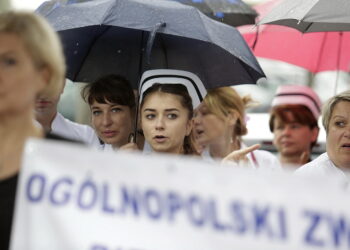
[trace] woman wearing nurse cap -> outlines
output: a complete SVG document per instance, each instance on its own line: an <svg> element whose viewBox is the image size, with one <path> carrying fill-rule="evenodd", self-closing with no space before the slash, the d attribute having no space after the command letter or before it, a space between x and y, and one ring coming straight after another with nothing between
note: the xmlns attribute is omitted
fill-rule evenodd
<svg viewBox="0 0 350 250"><path fill-rule="evenodd" d="M140 114L141 126L146 142L144 152L152 152L185 155L198 155L191 136L192 128L193 109L198 106L206 94L206 90L201 80L194 74L187 71L168 69L147 70L142 76L139 88L140 104Z"/></svg>
<svg viewBox="0 0 350 250"><path fill-rule="evenodd" d="M280 161L283 166L287 166L298 167L310 161L311 150L316 143L319 131L318 123L318 119L320 115L321 102L317 94L310 87L299 85L283 85L278 88L272 103L272 108L270 114L269 126L274 135L273 143L278 151L278 156Z"/></svg>

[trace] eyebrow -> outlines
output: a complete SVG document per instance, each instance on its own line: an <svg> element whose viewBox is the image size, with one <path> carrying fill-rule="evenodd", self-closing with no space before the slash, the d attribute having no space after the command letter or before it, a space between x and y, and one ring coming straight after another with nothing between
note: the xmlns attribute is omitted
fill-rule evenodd
<svg viewBox="0 0 350 250"><path fill-rule="evenodd" d="M101 104L106 104L110 106L111 107L119 107L124 106L119 104L105 103L98 103ZM98 107L93 104L92 106L91 104L91 108L100 108Z"/></svg>
<svg viewBox="0 0 350 250"><path fill-rule="evenodd" d="M91 106L91 109L100 109L100 108L95 106Z"/></svg>
<svg viewBox="0 0 350 250"><path fill-rule="evenodd" d="M169 109L165 109L166 112L175 112L173 111L179 112L179 110L175 108L171 108ZM142 111L144 112L156 112L156 109L147 108Z"/></svg>
<svg viewBox="0 0 350 250"><path fill-rule="evenodd" d="M5 56L12 55L16 55L16 52L12 50L8 51L7 51L0 53L0 57Z"/></svg>
<svg viewBox="0 0 350 250"><path fill-rule="evenodd" d="M333 118L331 119L338 118L345 118L345 116L341 115L335 115L331 117Z"/></svg>
<svg viewBox="0 0 350 250"><path fill-rule="evenodd" d="M154 112L157 110L153 109L147 108L142 111L144 112Z"/></svg>
<svg viewBox="0 0 350 250"><path fill-rule="evenodd" d="M175 108L170 108L172 109L165 109L166 112L173 112L174 111L179 112L179 110Z"/></svg>

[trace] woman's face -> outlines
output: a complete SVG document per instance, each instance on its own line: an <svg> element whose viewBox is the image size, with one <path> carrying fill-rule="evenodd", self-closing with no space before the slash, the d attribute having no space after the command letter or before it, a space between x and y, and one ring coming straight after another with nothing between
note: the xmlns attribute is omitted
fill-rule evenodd
<svg viewBox="0 0 350 250"><path fill-rule="evenodd" d="M23 112L25 110L31 110L35 102L35 99L38 94L48 83L48 71L45 69L40 69L34 65L34 63L23 43L17 35L8 33L0 33L0 116L12 115Z"/></svg>
<svg viewBox="0 0 350 250"><path fill-rule="evenodd" d="M329 125L327 133L327 152L329 157L332 161L337 167L350 169L350 102L345 101L341 101L335 105L332 114L330 118Z"/></svg>
<svg viewBox="0 0 350 250"><path fill-rule="evenodd" d="M284 122L279 116L275 117L274 122L274 130L273 132L274 136L273 143L281 155L288 157L296 156L300 156L304 152L309 152L312 143L317 140L318 132L318 128L311 128L307 125L302 124L296 121L295 117L292 112L288 112L284 115L286 115L288 122Z"/></svg>
<svg viewBox="0 0 350 250"><path fill-rule="evenodd" d="M107 144L111 144L115 147L119 147L127 143L129 135L133 132L132 115L131 111L129 106L121 105L108 102L104 103L99 103L94 101L90 107L92 114L92 124L97 134L102 141Z"/></svg>
<svg viewBox="0 0 350 250"><path fill-rule="evenodd" d="M159 152L173 153L178 154L182 152L183 149L184 137L190 134L192 127L192 120L189 119L189 111L181 105L180 99L181 97L172 94L155 92L157 93L152 93L147 96L141 109L141 123L145 139L151 146L154 151Z"/></svg>
<svg viewBox="0 0 350 250"><path fill-rule="evenodd" d="M194 111L194 133L195 139L197 143L203 146L211 144L221 140L227 137L229 132L233 129L228 119L223 120L215 114L210 112L207 106L203 103Z"/></svg>

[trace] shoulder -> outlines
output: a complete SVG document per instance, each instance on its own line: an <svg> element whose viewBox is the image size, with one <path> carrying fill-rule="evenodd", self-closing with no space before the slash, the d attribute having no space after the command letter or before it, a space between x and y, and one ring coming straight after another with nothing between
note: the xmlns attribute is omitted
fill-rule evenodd
<svg viewBox="0 0 350 250"><path fill-rule="evenodd" d="M80 124L69 120L64 117L59 113L58 112L52 124L52 132L58 135L76 140L80 140L90 145L99 146L100 144L94 130L89 126L84 124Z"/></svg>
<svg viewBox="0 0 350 250"><path fill-rule="evenodd" d="M60 126L67 126L72 128L73 129L81 130L85 131L89 131L93 132L93 129L89 126L87 125L74 122L64 117L62 114L58 113L57 114L53 122L53 129L55 128L59 129Z"/></svg>
<svg viewBox="0 0 350 250"><path fill-rule="evenodd" d="M70 138L65 137L54 133L49 132L51 133L46 133L45 135L45 139L61 141L76 143L80 144L84 144L83 142L78 140L74 140Z"/></svg>
<svg viewBox="0 0 350 250"><path fill-rule="evenodd" d="M328 153L324 153L322 154L312 161L302 166L295 171L296 175L300 175L319 174L326 174L326 170L331 167L330 159L329 158L327 154Z"/></svg>
<svg viewBox="0 0 350 250"><path fill-rule="evenodd" d="M272 170L277 170L281 169L281 166L279 161L275 155L268 151L262 150L255 150L250 153L247 156L251 164L257 168L261 169ZM241 148L243 148L247 147L242 141L241 144Z"/></svg>
<svg viewBox="0 0 350 250"><path fill-rule="evenodd" d="M258 163L260 168L260 166L267 169L281 169L281 167L280 163L278 159L275 155L268 151L262 150L256 150L251 153L255 156Z"/></svg>
<svg viewBox="0 0 350 250"><path fill-rule="evenodd" d="M254 153L255 153L257 157L269 159L273 160L277 160L277 157L275 155L268 151L262 150L255 150Z"/></svg>

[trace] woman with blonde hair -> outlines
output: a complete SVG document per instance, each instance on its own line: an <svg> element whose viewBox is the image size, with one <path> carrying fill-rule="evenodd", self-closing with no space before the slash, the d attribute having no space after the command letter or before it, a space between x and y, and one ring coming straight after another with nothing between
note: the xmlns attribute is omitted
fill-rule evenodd
<svg viewBox="0 0 350 250"><path fill-rule="evenodd" d="M244 152L243 157L251 167L256 168L262 167L265 168L280 168L277 158L267 151L256 150L259 146L255 145L248 148L243 144L241 137L247 133L247 129L245 119L245 109L254 103L252 99L248 96L241 98L233 88L229 87L223 87L209 90L201 105L195 110L194 123L194 129L195 139L198 145L204 148L202 155L206 160L222 159L226 159L232 155L232 152ZM237 157L233 160L239 160Z"/></svg>
<svg viewBox="0 0 350 250"><path fill-rule="evenodd" d="M35 123L34 109L35 101L38 96L52 97L60 94L64 82L65 68L64 59L60 42L56 33L43 18L28 12L6 12L0 14L0 137L2 141L0 148L0 230L0 249L8 249L18 174L20 170L21 158L25 143L29 137L43 138L51 136L45 135L42 128Z"/></svg>
<svg viewBox="0 0 350 250"><path fill-rule="evenodd" d="M322 154L312 161L302 166L296 170L296 175L302 175L333 178L335 180L344 188L350 189L350 177L349 179L350 164L350 91L348 90L331 97L324 105L322 111L322 124L326 132L326 152Z"/></svg>

